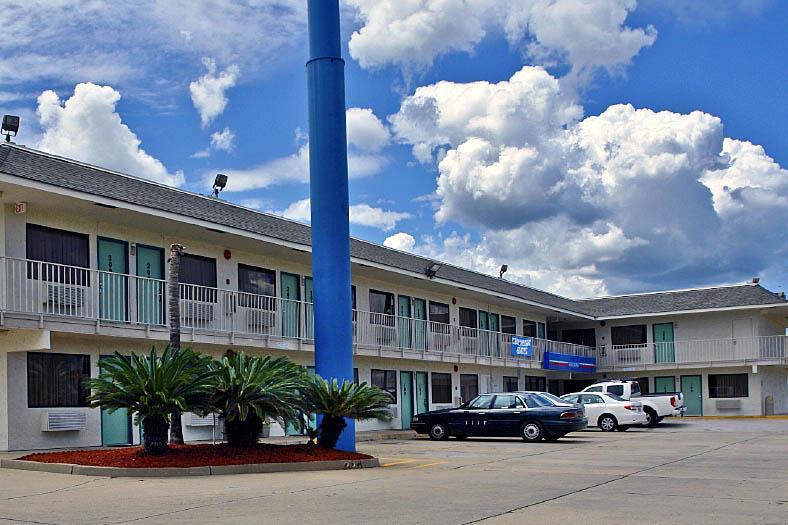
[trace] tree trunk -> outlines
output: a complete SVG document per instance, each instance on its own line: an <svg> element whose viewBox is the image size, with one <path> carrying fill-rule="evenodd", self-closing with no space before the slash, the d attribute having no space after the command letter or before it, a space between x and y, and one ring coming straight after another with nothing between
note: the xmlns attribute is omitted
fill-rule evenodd
<svg viewBox="0 0 788 525"><path fill-rule="evenodd" d="M342 432L347 425L343 417L341 418L324 416L320 426L320 434L318 440L319 445L324 448L335 448L339 438Z"/></svg>
<svg viewBox="0 0 788 525"><path fill-rule="evenodd" d="M160 416L150 416L142 418L143 440L143 447L145 453L153 455L160 455L168 452L169 448L167 442L167 437L168 423L165 417Z"/></svg>
<svg viewBox="0 0 788 525"><path fill-rule="evenodd" d="M180 260L185 248L178 244L172 244L170 248L168 286L168 311L170 327L170 347L175 350L180 350L180 336L181 332L180 321L180 289L179 285L180 265ZM173 411L170 416L170 443L175 444L184 444L181 416L181 411Z"/></svg>

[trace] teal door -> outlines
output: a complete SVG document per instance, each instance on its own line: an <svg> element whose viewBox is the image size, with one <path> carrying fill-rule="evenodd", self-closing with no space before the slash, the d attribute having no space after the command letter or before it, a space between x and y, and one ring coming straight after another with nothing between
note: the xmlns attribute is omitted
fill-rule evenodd
<svg viewBox="0 0 788 525"><path fill-rule="evenodd" d="M305 319L306 339L314 339L314 294L313 281L312 277L304 277L304 300L306 304L304 305L305 311Z"/></svg>
<svg viewBox="0 0 788 525"><path fill-rule="evenodd" d="M126 409L120 409L110 413L102 408L101 416L102 445L107 446L128 445L132 443L132 432L131 419ZM106 356L100 356L100 360L106 358Z"/></svg>
<svg viewBox="0 0 788 525"><path fill-rule="evenodd" d="M137 308L137 321L144 324L165 325L164 312L164 252L162 248L137 245L136 258L136 275L142 279L137 280L136 292Z"/></svg>
<svg viewBox="0 0 788 525"><path fill-rule="evenodd" d="M429 411L428 390L428 376L427 372L416 372L416 413L420 414Z"/></svg>
<svg viewBox="0 0 788 525"><path fill-rule="evenodd" d="M289 423L285 431L286 435L290 436L295 435L306 435L305 429L299 428L299 426L293 423ZM317 414L306 414L302 416L304 418L305 422L309 428L315 429L317 426ZM315 366L306 366L308 373L313 375L315 372Z"/></svg>
<svg viewBox="0 0 788 525"><path fill-rule="evenodd" d="M281 275L281 292L282 304L282 333L283 337L297 338L299 336L300 296L299 276L283 272Z"/></svg>
<svg viewBox="0 0 788 525"><path fill-rule="evenodd" d="M402 429L409 429L411 425L414 407L413 386L413 373L402 371L400 375L401 405L401 419Z"/></svg>
<svg viewBox="0 0 788 525"><path fill-rule="evenodd" d="M667 393L676 391L675 384L675 376L665 376L663 377L654 377L655 385L655 393Z"/></svg>
<svg viewBox="0 0 788 525"><path fill-rule="evenodd" d="M421 350L426 350L427 332L427 315L426 300L417 298L413 300L413 321L414 327L413 331L414 337L414 348Z"/></svg>
<svg viewBox="0 0 788 525"><path fill-rule="evenodd" d="M686 409L685 415L696 416L701 416L703 411L702 384L702 377L699 375L690 375L686 376L681 376L681 390L684 396Z"/></svg>
<svg viewBox="0 0 788 525"><path fill-rule="evenodd" d="M499 357L501 356L501 346L502 342L500 338L500 319L499 314L489 313L489 329L491 333L491 349L490 349L494 356Z"/></svg>
<svg viewBox="0 0 788 525"><path fill-rule="evenodd" d="M398 321L399 342L401 348L412 348L412 328L413 330L411 319L411 298L408 296L400 295L398 298Z"/></svg>
<svg viewBox="0 0 788 525"><path fill-rule="evenodd" d="M127 246L126 242L103 238L98 238L99 298L99 311L100 319L112 321L127 321L127 277L128 269Z"/></svg>
<svg viewBox="0 0 788 525"><path fill-rule="evenodd" d="M479 311L478 313L479 335L478 333L481 355L485 356L489 356L492 343L491 341L490 326L490 313L483 311Z"/></svg>
<svg viewBox="0 0 788 525"><path fill-rule="evenodd" d="M655 357L655 363L670 363L675 362L674 335L674 327L672 323L653 324L653 333Z"/></svg>

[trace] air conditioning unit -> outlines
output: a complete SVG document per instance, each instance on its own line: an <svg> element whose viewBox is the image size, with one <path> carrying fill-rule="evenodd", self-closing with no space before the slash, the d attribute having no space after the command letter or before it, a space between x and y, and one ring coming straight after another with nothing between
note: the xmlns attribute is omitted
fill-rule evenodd
<svg viewBox="0 0 788 525"><path fill-rule="evenodd" d="M47 303L63 307L76 308L82 307L84 303L84 288L76 286L60 284L47 284Z"/></svg>
<svg viewBox="0 0 788 525"><path fill-rule="evenodd" d="M214 304L210 303L186 301L182 308L184 318L200 322L211 322L214 318Z"/></svg>
<svg viewBox="0 0 788 525"><path fill-rule="evenodd" d="M187 426L194 427L211 427L219 423L219 416L215 414L208 414L204 416L200 416L194 413L189 413L189 417L188 421Z"/></svg>
<svg viewBox="0 0 788 525"><path fill-rule="evenodd" d="M44 432L75 431L86 430L86 412L82 411L49 411L43 413L41 430Z"/></svg>
<svg viewBox="0 0 788 525"><path fill-rule="evenodd" d="M275 312L267 310L251 309L247 311L247 326L255 331L264 331L275 326L276 322L275 316Z"/></svg>

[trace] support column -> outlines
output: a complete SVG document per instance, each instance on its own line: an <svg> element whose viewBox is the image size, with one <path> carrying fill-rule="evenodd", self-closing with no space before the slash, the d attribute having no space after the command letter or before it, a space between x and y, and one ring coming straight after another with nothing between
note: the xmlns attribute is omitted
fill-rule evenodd
<svg viewBox="0 0 788 525"><path fill-rule="evenodd" d="M353 379L348 183L344 76L344 61L341 57L339 0L308 0L308 13L310 58L307 64L309 124L311 219L312 229L312 264L313 268L315 360L316 372L326 380L336 379L340 382ZM342 450L355 451L355 430L353 420L347 420L348 426L340 437L337 447Z"/></svg>

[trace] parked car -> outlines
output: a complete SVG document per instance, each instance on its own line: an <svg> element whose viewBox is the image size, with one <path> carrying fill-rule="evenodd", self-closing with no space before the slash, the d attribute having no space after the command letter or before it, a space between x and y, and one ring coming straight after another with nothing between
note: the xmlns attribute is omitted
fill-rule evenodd
<svg viewBox="0 0 788 525"><path fill-rule="evenodd" d="M625 379L627 380L607 380L596 383L582 390L583 393L605 393L614 394L626 400L637 401L641 402L647 418L645 425L655 428L665 417L680 416L685 412L684 395L680 392L641 394L639 383L635 380Z"/></svg>
<svg viewBox="0 0 788 525"><path fill-rule="evenodd" d="M480 395L459 407L425 412L413 417L411 428L421 434L428 434L432 440L444 440L451 436L461 440L469 436L520 436L525 442L536 442L542 439L554 441L571 432L583 430L588 424L581 406L557 406L547 399L528 393L490 393Z"/></svg>
<svg viewBox="0 0 788 525"><path fill-rule="evenodd" d="M642 403L637 401L628 401L614 394L606 393L573 393L560 397L567 402L578 403L583 405L588 422L588 426L596 426L604 431L611 432L615 430L626 431L633 425L641 425L647 423L647 417L643 410Z"/></svg>

